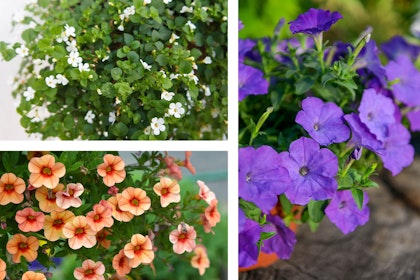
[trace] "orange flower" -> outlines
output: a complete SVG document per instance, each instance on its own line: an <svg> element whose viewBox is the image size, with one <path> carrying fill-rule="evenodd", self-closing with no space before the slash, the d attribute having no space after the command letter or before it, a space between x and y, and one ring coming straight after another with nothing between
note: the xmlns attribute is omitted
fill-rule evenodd
<svg viewBox="0 0 420 280"><path fill-rule="evenodd" d="M178 254L181 254L185 252L190 252L195 248L196 244L195 240L196 238L196 231L195 231L193 226L190 226L184 223L180 223L182 224L179 224L177 229L172 231L169 236L169 240L173 245L173 251Z"/></svg>
<svg viewBox="0 0 420 280"><path fill-rule="evenodd" d="M194 250L195 256L191 259L191 263L192 267L196 268L199 270L199 274L202 276L205 272L206 268L209 268L210 264L210 261L207 255L206 248L202 245L197 245Z"/></svg>
<svg viewBox="0 0 420 280"><path fill-rule="evenodd" d="M15 234L7 243L6 248L9 253L12 254L12 259L14 263L20 263L21 256L25 257L28 262L34 261L37 257L37 251L39 247L39 240L33 236L27 237L22 234Z"/></svg>
<svg viewBox="0 0 420 280"><path fill-rule="evenodd" d="M41 157L35 157L31 159L28 165L28 169L31 173L29 180L30 184L36 188L43 186L43 185L48 188L51 189L55 188L59 182L59 178L64 177L66 170L64 164L59 162L55 163L55 158L51 155L45 155Z"/></svg>
<svg viewBox="0 0 420 280"><path fill-rule="evenodd" d="M124 246L124 254L130 259L129 264L131 268L135 268L141 264L148 264L152 262L154 258L154 254L152 242L148 236L144 236L140 234L134 234L131 238L131 242Z"/></svg>
<svg viewBox="0 0 420 280"><path fill-rule="evenodd" d="M47 279L43 273L39 273L32 271L26 271L22 276L22 280L47 280Z"/></svg>
<svg viewBox="0 0 420 280"><path fill-rule="evenodd" d="M16 176L12 173L6 173L1 176L0 181L0 205L6 205L10 203L18 204L23 201L24 197L22 193L24 192L26 187L24 180Z"/></svg>
<svg viewBox="0 0 420 280"><path fill-rule="evenodd" d="M49 152L45 151L28 151L26 156L28 160L30 160L34 157L40 157L44 155L49 154Z"/></svg>
<svg viewBox="0 0 420 280"><path fill-rule="evenodd" d="M212 192L204 182L200 180L198 180L197 183L200 188L199 195L200 198L204 200L210 205L212 200L215 199L216 199L216 195Z"/></svg>
<svg viewBox="0 0 420 280"><path fill-rule="evenodd" d="M123 211L130 211L133 215L137 216L142 214L151 207L151 199L147 196L145 191L139 188L128 187L121 193L121 197L118 201L119 208Z"/></svg>
<svg viewBox="0 0 420 280"><path fill-rule="evenodd" d="M67 209L71 207L80 207L82 204L82 200L78 197L84 192L84 188L82 184L78 183L68 183L67 186L66 192L62 191L58 191L56 194L56 201L57 205L63 209Z"/></svg>
<svg viewBox="0 0 420 280"><path fill-rule="evenodd" d="M220 214L218 211L217 207L218 201L217 199L213 199L211 203L205 210L205 215L211 226L214 227L219 221L220 223Z"/></svg>
<svg viewBox="0 0 420 280"><path fill-rule="evenodd" d="M160 202L162 207L167 207L170 203L175 202L179 202L180 200L180 187L177 181L175 180L169 179L171 178L162 177L159 182L154 185L153 189L156 194L160 196Z"/></svg>
<svg viewBox="0 0 420 280"><path fill-rule="evenodd" d="M96 243L96 231L92 230L84 216L77 216L70 221L66 223L63 228L63 234L68 240L69 247L75 250L80 248L83 246L87 248L92 248Z"/></svg>
<svg viewBox="0 0 420 280"><path fill-rule="evenodd" d="M3 280L6 276L6 264L1 258L0 260L0 280Z"/></svg>
<svg viewBox="0 0 420 280"><path fill-rule="evenodd" d="M41 187L36 190L35 195L36 198L39 202L39 208L43 211L49 213L53 211L61 212L65 210L63 209L57 205L56 200L56 193L63 190L64 189L64 185L60 183L53 189L49 189L45 187Z"/></svg>
<svg viewBox="0 0 420 280"><path fill-rule="evenodd" d="M196 171L194 167L191 163L190 160L190 156L191 158L192 152L190 151L186 151L185 154L185 159L183 163L184 167L188 169L194 176L196 172Z"/></svg>
<svg viewBox="0 0 420 280"><path fill-rule="evenodd" d="M121 249L117 255L115 255L112 261L112 265L116 272L119 276L124 276L131 272L131 268L129 262L130 259L125 255L124 250L125 249Z"/></svg>
<svg viewBox="0 0 420 280"><path fill-rule="evenodd" d="M103 181L106 186L110 187L118 183L122 182L125 178L126 177L126 173L124 169L125 165L125 162L119 156L115 156L111 154L106 154L103 158L104 162L97 167L97 171L100 176L103 177Z"/></svg>
<svg viewBox="0 0 420 280"><path fill-rule="evenodd" d="M182 173L180 168L176 162L175 163L175 158L171 157L166 151L165 153L164 162L165 162L167 169L166 167L165 173L179 181L182 179Z"/></svg>
<svg viewBox="0 0 420 280"><path fill-rule="evenodd" d="M200 216L205 233L210 233L210 231L213 235L214 233L212 229L212 227L205 215L206 214L200 214Z"/></svg>
<svg viewBox="0 0 420 280"><path fill-rule="evenodd" d="M111 232L105 229L100 230L102 231L97 232L96 237L96 239L99 245L98 246L100 245L107 249L110 247L111 243L111 241L106 239L107 236L111 234Z"/></svg>
<svg viewBox="0 0 420 280"><path fill-rule="evenodd" d="M36 232L42 229L44 223L45 215L41 212L35 212L32 208L28 207L23 209L16 212L15 219L18 224L19 229L23 231L24 232Z"/></svg>
<svg viewBox="0 0 420 280"><path fill-rule="evenodd" d="M95 262L92 260L88 259L88 260L83 261L82 266L75 269L73 274L76 279L79 280L103 280L105 279L103 275L105 271L105 267L103 263L101 261Z"/></svg>
<svg viewBox="0 0 420 280"><path fill-rule="evenodd" d="M112 217L112 208L110 204L106 201L105 200L101 200L99 204L95 204L93 207L94 210L87 213L86 217L87 221L91 227L94 231L98 232L105 227L110 227L113 225L114 221Z"/></svg>
<svg viewBox="0 0 420 280"><path fill-rule="evenodd" d="M111 205L112 209L112 215L116 220L124 222L127 222L132 220L134 216L131 212L127 211L123 211L119 208L118 203L118 202L121 198L121 194L117 194L116 196L111 197L107 200L110 205Z"/></svg>
<svg viewBox="0 0 420 280"><path fill-rule="evenodd" d="M55 241L59 239L60 237L65 238L63 231L64 225L72 220L75 216L73 212L69 211L65 210L67 211L60 212L52 211L50 215L45 217L44 226L44 236L50 241Z"/></svg>

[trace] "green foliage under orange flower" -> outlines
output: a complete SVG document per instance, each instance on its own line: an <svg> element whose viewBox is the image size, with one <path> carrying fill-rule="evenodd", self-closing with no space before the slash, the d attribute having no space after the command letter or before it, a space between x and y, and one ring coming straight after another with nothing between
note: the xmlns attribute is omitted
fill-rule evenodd
<svg viewBox="0 0 420 280"><path fill-rule="evenodd" d="M133 154L138 164L127 166L118 153L94 152L58 152L34 154L30 152L0 152L0 247L0 279L45 279L53 276L53 271L38 271L30 262L37 261L47 269L55 267L54 259L70 255L74 255L83 262L81 267L77 267L72 274L77 279L138 279L146 272L159 273L153 264L157 260L171 267L171 263L183 259L196 269L197 275L203 275L210 264L203 236L213 233L212 229L220 220L216 198L203 181L198 181L195 193L179 194L182 187L178 182L182 177L180 166L194 172L194 168L189 160L191 153L187 151L185 160L179 160L160 152L144 152Z"/></svg>

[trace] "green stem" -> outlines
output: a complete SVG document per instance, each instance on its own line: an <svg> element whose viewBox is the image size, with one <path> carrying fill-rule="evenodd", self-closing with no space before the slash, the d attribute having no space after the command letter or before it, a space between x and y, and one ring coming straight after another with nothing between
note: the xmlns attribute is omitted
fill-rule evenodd
<svg viewBox="0 0 420 280"><path fill-rule="evenodd" d="M257 137L260 130L262 126L267 119L269 115L273 112L273 107L268 107L265 113L263 113L253 131L252 132L249 144L249 146L253 146L252 145L253 140Z"/></svg>

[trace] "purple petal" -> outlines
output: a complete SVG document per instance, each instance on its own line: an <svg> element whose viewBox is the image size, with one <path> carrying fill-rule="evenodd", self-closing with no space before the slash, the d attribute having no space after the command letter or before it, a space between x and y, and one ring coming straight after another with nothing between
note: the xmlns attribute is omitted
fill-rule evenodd
<svg viewBox="0 0 420 280"><path fill-rule="evenodd" d="M258 223L247 218L243 230L239 234L239 266L244 268L253 265L257 262L259 251L257 244L259 240L262 229Z"/></svg>
<svg viewBox="0 0 420 280"><path fill-rule="evenodd" d="M306 12L298 16L296 20L289 22L291 32L294 33L317 34L321 32L329 30L332 24L333 24L337 21L342 18L341 14L337 12L332 13L328 10L324 10L311 8Z"/></svg>
<svg viewBox="0 0 420 280"><path fill-rule="evenodd" d="M242 63L239 63L239 101L243 100L246 96L251 95L259 95L268 93L268 88L269 84L267 80L263 76L263 72L253 67L246 65Z"/></svg>
<svg viewBox="0 0 420 280"><path fill-rule="evenodd" d="M279 258L284 259L289 259L293 251L296 241L296 237L294 232L284 224L283 220L279 216L267 215L267 221L272 223L264 226L263 231L266 232L274 232L277 234L272 237L263 241L262 251L269 254L272 253L276 253Z"/></svg>

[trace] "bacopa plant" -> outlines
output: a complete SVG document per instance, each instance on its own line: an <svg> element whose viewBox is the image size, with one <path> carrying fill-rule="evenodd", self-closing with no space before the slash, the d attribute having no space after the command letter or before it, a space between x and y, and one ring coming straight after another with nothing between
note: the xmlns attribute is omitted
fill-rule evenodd
<svg viewBox="0 0 420 280"><path fill-rule="evenodd" d="M142 140L165 139L223 139L227 135L227 0L212 1L144 0L125 1L79 0L53 1L29 1L24 10L14 18L14 25L22 30L20 42L0 42L0 53L7 62L17 56L22 58L21 68L15 78L13 94L18 100L17 112L22 116L21 124L29 134L37 138L84 139L123 139Z"/></svg>
<svg viewBox="0 0 420 280"><path fill-rule="evenodd" d="M183 273L192 277L204 275L211 263L203 237L208 234L214 234L213 229L220 221L217 198L205 183L199 180L195 185L186 189L182 180L181 166L195 174L195 170L189 159L191 153L187 152L183 161L161 152L140 152L133 154L136 164L127 165L117 152L0 152L0 159L0 267L0 279L46 279L59 272L54 269L63 257L76 256L78 261L71 272L75 279L141 279L146 273L157 277L163 272L176 270L179 262L187 263Z"/></svg>
<svg viewBox="0 0 420 280"><path fill-rule="evenodd" d="M290 38L279 38L279 31L285 24L284 20L280 21L272 37L258 40L239 39L239 111L240 115L239 158L239 267L248 267L256 263L259 252L276 253L279 258L289 258L296 242L295 235L287 226L293 223L308 223L314 231L325 216L346 235L369 220L368 196L364 189L378 186L370 177L383 167L396 176L414 160L414 149L410 142L411 134L420 130L420 71L416 68L420 46L409 42L399 35L380 46L370 39L372 30L368 29L354 42L325 42L322 35L343 17L340 13L317 9L311 9L288 23L290 28Z"/></svg>

